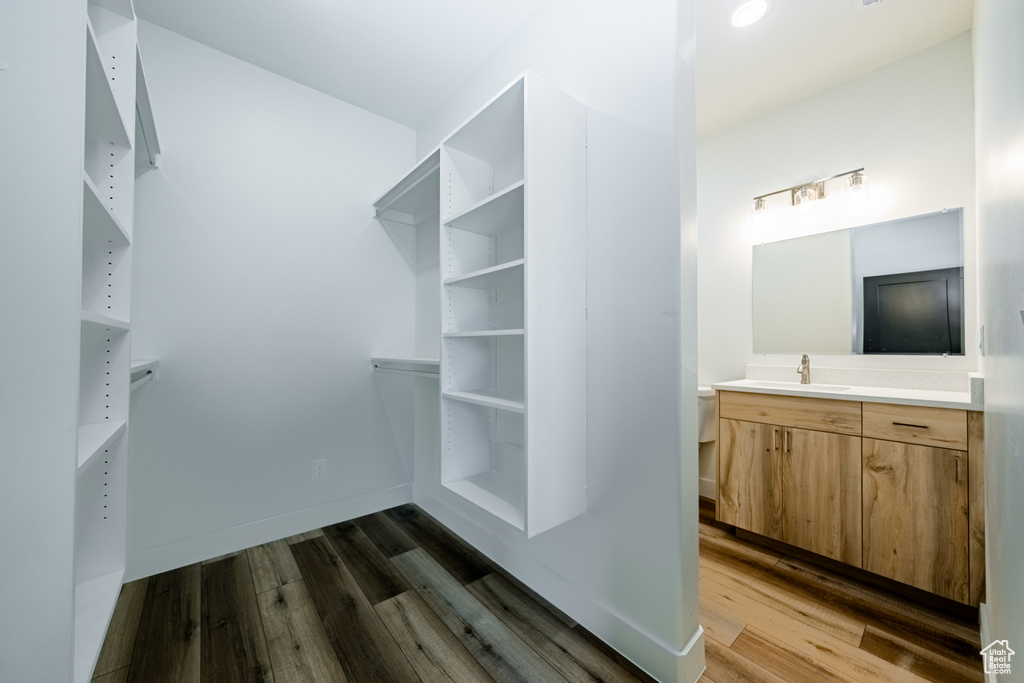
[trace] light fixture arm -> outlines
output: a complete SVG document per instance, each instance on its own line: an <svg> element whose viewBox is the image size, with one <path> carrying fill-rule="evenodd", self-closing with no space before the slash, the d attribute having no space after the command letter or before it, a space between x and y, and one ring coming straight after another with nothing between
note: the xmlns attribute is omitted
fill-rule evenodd
<svg viewBox="0 0 1024 683"><path fill-rule="evenodd" d="M755 203L759 200L763 200L768 197L787 192L790 193L790 198L791 204L795 204L795 194L805 187L813 187L816 191L816 197L819 199L825 197L824 184L829 181L858 173L863 173L864 167L845 172L829 177L814 181L807 182L791 187L767 193L753 198Z"/></svg>

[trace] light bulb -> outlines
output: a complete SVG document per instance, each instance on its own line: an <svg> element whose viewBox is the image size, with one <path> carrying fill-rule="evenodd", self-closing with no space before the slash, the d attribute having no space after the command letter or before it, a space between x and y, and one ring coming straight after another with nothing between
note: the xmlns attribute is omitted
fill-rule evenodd
<svg viewBox="0 0 1024 683"><path fill-rule="evenodd" d="M746 27L751 25L763 17L766 12L768 7L767 0L748 0L738 6L733 12L730 18L730 22L734 27L741 28Z"/></svg>
<svg viewBox="0 0 1024 683"><path fill-rule="evenodd" d="M812 202L816 199L817 193L814 185L806 185L799 188L794 195L794 203L798 208L801 213L809 213L812 209Z"/></svg>
<svg viewBox="0 0 1024 683"><path fill-rule="evenodd" d="M754 203L754 222L757 224L762 225L767 222L768 216L768 208L766 200L763 198L757 198Z"/></svg>
<svg viewBox="0 0 1024 683"><path fill-rule="evenodd" d="M848 185L848 199L852 202L860 202L864 201L866 192L866 180L862 172L855 172L849 176Z"/></svg>

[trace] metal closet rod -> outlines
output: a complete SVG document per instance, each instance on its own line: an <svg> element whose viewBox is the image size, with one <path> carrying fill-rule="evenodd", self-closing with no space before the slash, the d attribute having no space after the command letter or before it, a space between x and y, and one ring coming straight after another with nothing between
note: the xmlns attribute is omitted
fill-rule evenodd
<svg viewBox="0 0 1024 683"><path fill-rule="evenodd" d="M132 391L146 383L152 380L154 376L151 370L147 370L145 375L139 379L132 382L129 387L129 390Z"/></svg>

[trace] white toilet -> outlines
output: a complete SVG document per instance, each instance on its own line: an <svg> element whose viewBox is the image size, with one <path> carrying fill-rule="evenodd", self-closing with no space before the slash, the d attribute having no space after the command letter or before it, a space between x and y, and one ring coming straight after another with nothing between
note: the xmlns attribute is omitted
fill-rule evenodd
<svg viewBox="0 0 1024 683"><path fill-rule="evenodd" d="M712 442L717 440L717 434L715 392L711 387L705 386L698 386L698 442L703 443Z"/></svg>

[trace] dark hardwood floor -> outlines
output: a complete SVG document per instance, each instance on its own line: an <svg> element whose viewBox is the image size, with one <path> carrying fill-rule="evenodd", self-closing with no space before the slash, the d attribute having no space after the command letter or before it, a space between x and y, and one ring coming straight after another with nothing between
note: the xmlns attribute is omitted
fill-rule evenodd
<svg viewBox="0 0 1024 683"><path fill-rule="evenodd" d="M94 683L377 682L578 681L653 681L648 676L573 621L490 564L487 560L415 506L404 506L136 581L124 586L95 673ZM713 511L701 505L701 615L706 634L706 683L745 681L982 681L977 625L742 540L713 522Z"/></svg>
<svg viewBox="0 0 1024 683"><path fill-rule="evenodd" d="M644 682L653 680L573 621L491 565L489 561L416 507L404 506L125 584L95 671L94 683L232 683L236 682L313 683L416 683L492 681L521 683L573 681Z"/></svg>

